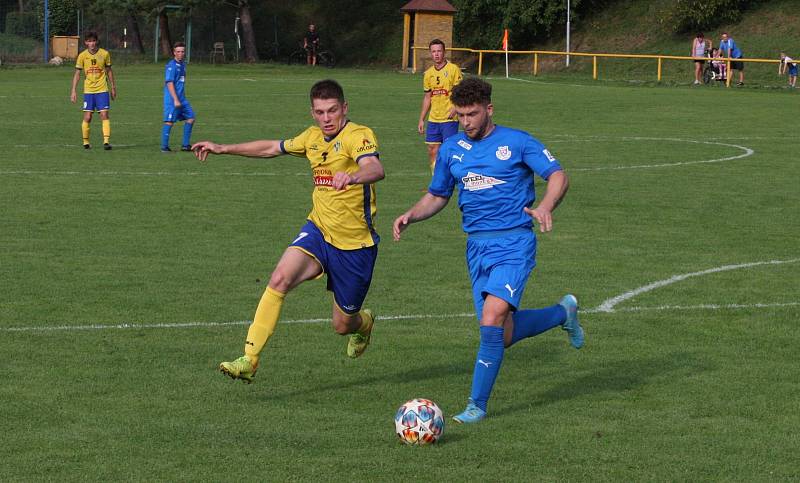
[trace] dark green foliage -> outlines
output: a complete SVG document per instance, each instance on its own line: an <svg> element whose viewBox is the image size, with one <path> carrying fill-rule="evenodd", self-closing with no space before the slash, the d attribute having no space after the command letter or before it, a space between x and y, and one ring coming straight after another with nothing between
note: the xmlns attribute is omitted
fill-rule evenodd
<svg viewBox="0 0 800 483"><path fill-rule="evenodd" d="M58 1L48 1L49 13L49 31L50 35L77 35L77 20L78 0L58 0ZM39 23L43 32L44 20L44 7L42 0L37 7L37 11Z"/></svg>
<svg viewBox="0 0 800 483"><path fill-rule="evenodd" d="M459 10L456 15L455 44L484 49L501 49L501 42L504 28L509 28L511 35L510 48L524 49L534 42L546 39L566 25L567 12L565 0L455 0L451 3ZM607 0L571 0L571 19L574 23L583 16L610 2Z"/></svg>
<svg viewBox="0 0 800 483"><path fill-rule="evenodd" d="M31 12L9 12L6 17L4 32L9 34L27 37L35 37L41 35L41 30L37 16Z"/></svg>
<svg viewBox="0 0 800 483"><path fill-rule="evenodd" d="M675 32L688 32L710 28L726 23L732 23L740 20L744 9L759 3L759 0L676 0L667 18L669 24Z"/></svg>

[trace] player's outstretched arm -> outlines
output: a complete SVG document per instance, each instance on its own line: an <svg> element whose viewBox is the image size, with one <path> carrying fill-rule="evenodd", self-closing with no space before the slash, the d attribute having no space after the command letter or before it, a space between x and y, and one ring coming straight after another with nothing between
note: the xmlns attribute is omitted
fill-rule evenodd
<svg viewBox="0 0 800 483"><path fill-rule="evenodd" d="M393 237L395 241L399 241L402 233L410 224L428 219L442 210L449 203L449 197L437 196L427 192L412 208L403 214L396 218L393 224Z"/></svg>
<svg viewBox="0 0 800 483"><path fill-rule="evenodd" d="M552 230L552 213L562 200L568 188L569 184L567 175L562 171L556 171L550 175L547 181L546 191L544 196L536 208L532 209L525 207L524 211L538 221L541 232L548 232Z"/></svg>
<svg viewBox="0 0 800 483"><path fill-rule="evenodd" d="M251 157L274 157L283 154L280 147L281 142L277 140L260 140L237 144L219 144L208 141L203 141L196 143L192 146L192 150L200 161L206 161L209 154L224 154L237 155Z"/></svg>
<svg viewBox="0 0 800 483"><path fill-rule="evenodd" d="M339 172L335 173L332 183L332 187L336 190L344 190L348 185L355 184L369 184L377 182L385 178L385 173L383 167L377 156L366 156L358 160L359 170L351 174L344 172Z"/></svg>

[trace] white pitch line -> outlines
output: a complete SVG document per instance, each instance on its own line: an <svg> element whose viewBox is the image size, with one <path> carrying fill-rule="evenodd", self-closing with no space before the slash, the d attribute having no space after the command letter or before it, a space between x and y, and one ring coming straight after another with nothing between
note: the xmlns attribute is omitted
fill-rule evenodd
<svg viewBox="0 0 800 483"><path fill-rule="evenodd" d="M73 326L23 326L0 328L0 332L15 333L69 331L123 330L128 329L179 329L184 328L241 326L249 324L253 321L234 321L232 322L197 322L152 324L132 323L108 324L96 324ZM705 304L690 306L667 305L650 307L645 306L606 310L600 308L579 310L581 314L598 314L629 313L651 311L686 311L709 310L735 310L759 308L779 308L800 306L800 302L769 303L746 304ZM378 316L377 320L451 319L462 318L475 318L475 313L462 313L458 314L426 314ZM330 322L329 318L282 320L279 324L305 324Z"/></svg>
<svg viewBox="0 0 800 483"><path fill-rule="evenodd" d="M636 169L642 169L700 164L705 164L716 163L744 158L752 155L756 152L751 148L733 144L719 142L690 140L673 138L661 138L627 137L621 139L626 140L646 141L644 140L657 141L667 141L682 142L700 144L716 145L736 148L744 151L744 153L734 156L705 160L687 161L668 163L645 165L621 166L610 166L587 168L573 168L568 171L590 171L613 170Z"/></svg>
<svg viewBox="0 0 800 483"><path fill-rule="evenodd" d="M766 265L776 265L800 262L800 258L795 259L763 261L722 266L700 271L676 275L669 278L651 283L606 300L596 309L599 312L613 312L616 305L644 293L694 277L702 276L727 271Z"/></svg>

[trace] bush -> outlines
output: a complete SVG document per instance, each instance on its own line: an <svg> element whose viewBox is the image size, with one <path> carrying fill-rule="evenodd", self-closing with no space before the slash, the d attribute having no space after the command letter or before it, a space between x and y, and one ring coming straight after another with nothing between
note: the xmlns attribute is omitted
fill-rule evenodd
<svg viewBox="0 0 800 483"><path fill-rule="evenodd" d="M32 38L41 37L42 33L40 28L38 16L32 12L9 12L6 17L5 33L18 36Z"/></svg>
<svg viewBox="0 0 800 483"><path fill-rule="evenodd" d="M744 9L757 3L760 0L676 0L667 18L674 32L682 33L698 31L714 27L721 24L737 22L741 17Z"/></svg>

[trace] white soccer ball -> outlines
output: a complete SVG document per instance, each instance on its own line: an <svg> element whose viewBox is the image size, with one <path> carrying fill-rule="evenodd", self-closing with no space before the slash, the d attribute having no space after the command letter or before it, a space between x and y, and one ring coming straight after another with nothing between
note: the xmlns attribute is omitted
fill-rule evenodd
<svg viewBox="0 0 800 483"><path fill-rule="evenodd" d="M63 64L63 60L61 57L57 56L54 57L49 60L49 64L54 65L61 65Z"/></svg>
<svg viewBox="0 0 800 483"><path fill-rule="evenodd" d="M434 402L426 399L413 399L403 404L397 411L395 417L395 425L396 433L402 442L411 445L425 445L435 443L442 436L444 429L444 420L442 411Z"/></svg>

